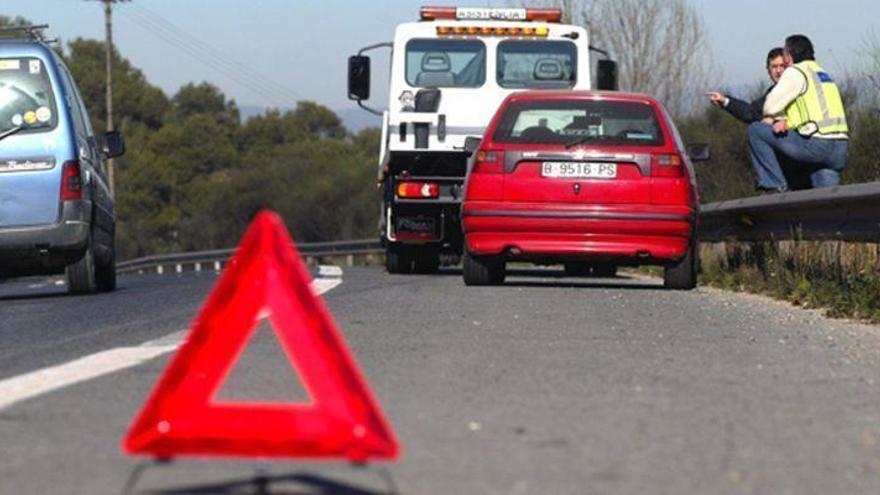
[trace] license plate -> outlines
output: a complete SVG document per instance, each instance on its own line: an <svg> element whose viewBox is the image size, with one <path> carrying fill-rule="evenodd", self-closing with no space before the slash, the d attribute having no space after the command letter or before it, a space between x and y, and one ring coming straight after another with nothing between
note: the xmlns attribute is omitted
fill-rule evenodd
<svg viewBox="0 0 880 495"><path fill-rule="evenodd" d="M405 216L397 218L397 231L416 234L434 234L436 231L436 225L434 217L416 216L410 217Z"/></svg>
<svg viewBox="0 0 880 495"><path fill-rule="evenodd" d="M617 163L591 162L543 162L541 168L541 176L551 178L568 178L591 179L612 179L616 177L617 173Z"/></svg>

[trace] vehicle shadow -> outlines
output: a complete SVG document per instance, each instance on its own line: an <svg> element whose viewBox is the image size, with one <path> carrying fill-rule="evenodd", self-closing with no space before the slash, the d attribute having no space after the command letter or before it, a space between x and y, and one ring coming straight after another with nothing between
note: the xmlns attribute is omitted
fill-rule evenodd
<svg viewBox="0 0 880 495"><path fill-rule="evenodd" d="M83 294L72 294L68 293L66 288L61 288L51 292L25 293L0 294L0 302L29 301L50 300L55 299L85 297L93 298L97 296L114 294L127 290L123 287L118 287L114 291L107 293Z"/></svg>
<svg viewBox="0 0 880 495"><path fill-rule="evenodd" d="M508 268L506 282L500 287L525 287L607 289L634 290L666 290L661 283L654 284L646 283L641 278L623 274L608 278L578 277L568 277L562 269L533 268ZM461 268L442 268L437 275L444 275L461 276L462 272Z"/></svg>
<svg viewBox="0 0 880 495"><path fill-rule="evenodd" d="M310 474L291 474L287 475L261 475L235 480L214 483L184 486L160 490L140 491L138 493L153 495L229 495L247 493L263 495L397 495L397 489L392 484L387 491L379 492L338 481L322 476ZM283 484L297 484L302 486L296 488L288 487L281 487L273 490L273 485Z"/></svg>

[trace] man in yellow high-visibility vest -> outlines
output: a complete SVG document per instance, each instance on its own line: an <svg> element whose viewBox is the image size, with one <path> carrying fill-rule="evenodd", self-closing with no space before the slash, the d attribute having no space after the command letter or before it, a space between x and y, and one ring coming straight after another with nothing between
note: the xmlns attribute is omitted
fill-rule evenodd
<svg viewBox="0 0 880 495"><path fill-rule="evenodd" d="M789 67L784 71L776 86L767 96L764 107L764 120L749 125L748 136L751 157L758 188L765 191L786 192L789 188L779 163L777 153L797 162L804 174L808 174L813 188L834 186L840 184L840 175L846 163L849 130L846 119L844 107L838 86L823 68L816 63L812 42L804 35L792 35L785 40L784 56Z"/></svg>

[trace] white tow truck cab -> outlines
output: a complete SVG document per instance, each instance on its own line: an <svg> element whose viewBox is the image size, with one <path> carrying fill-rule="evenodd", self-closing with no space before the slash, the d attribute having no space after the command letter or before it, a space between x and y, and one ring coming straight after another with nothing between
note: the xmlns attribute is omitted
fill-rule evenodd
<svg viewBox="0 0 880 495"><path fill-rule="evenodd" d="M481 137L493 114L507 95L520 90L592 89L590 51L604 52L590 47L588 32L583 27L561 23L562 13L557 9L422 7L419 21L397 26L393 42L367 46L349 59L349 97L366 110L382 116L379 180L384 194L380 236L386 248L386 267L390 273L433 272L439 267L441 253L456 257L462 253L462 237L459 215L462 187L472 146L465 146ZM365 104L370 95L370 59L363 53L380 48L391 48L390 91L387 110L378 111ZM616 63L602 59L598 65L599 89L616 89Z"/></svg>

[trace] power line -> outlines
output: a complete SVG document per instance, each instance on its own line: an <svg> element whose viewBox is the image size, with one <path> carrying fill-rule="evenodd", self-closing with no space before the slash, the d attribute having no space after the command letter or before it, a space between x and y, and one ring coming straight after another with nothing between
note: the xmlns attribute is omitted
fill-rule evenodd
<svg viewBox="0 0 880 495"><path fill-rule="evenodd" d="M274 89L282 94L292 95L299 99L299 95L286 86L278 83L276 81L251 67L228 56L229 55L218 50L212 45L201 40L175 25L160 14L148 8L139 6L137 9L147 16L151 17L155 21L163 25L169 30L188 40L188 42L206 52L212 53L215 59L221 61L227 65L245 73L269 87Z"/></svg>
<svg viewBox="0 0 880 495"><path fill-rule="evenodd" d="M300 99L297 94L286 87L275 82L244 64L233 60L213 47L201 41L177 27L157 14L140 7L137 12L127 11L123 14L136 25L206 66L225 76L254 93L260 96L283 106L288 105L293 101Z"/></svg>

